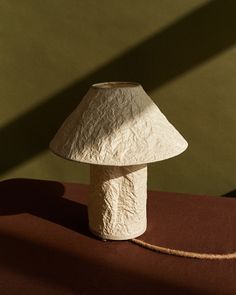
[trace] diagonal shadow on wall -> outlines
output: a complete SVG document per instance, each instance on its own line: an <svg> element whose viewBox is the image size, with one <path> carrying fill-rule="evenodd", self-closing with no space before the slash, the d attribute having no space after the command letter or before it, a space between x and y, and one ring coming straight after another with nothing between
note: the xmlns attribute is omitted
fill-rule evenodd
<svg viewBox="0 0 236 295"><path fill-rule="evenodd" d="M236 198L236 189L234 190L233 190L224 194L224 195L221 196L226 197Z"/></svg>
<svg viewBox="0 0 236 295"><path fill-rule="evenodd" d="M166 83L234 45L236 41L236 19L235 15L236 3L234 0L216 0L210 2L184 17L165 29L136 46L102 67L58 93L48 99L30 111L24 114L2 127L0 131L0 153L1 157L0 174L2 174L8 170L47 149L49 142L64 119L80 101L88 87L93 83L101 81L122 80L137 81L141 83L148 92Z"/></svg>

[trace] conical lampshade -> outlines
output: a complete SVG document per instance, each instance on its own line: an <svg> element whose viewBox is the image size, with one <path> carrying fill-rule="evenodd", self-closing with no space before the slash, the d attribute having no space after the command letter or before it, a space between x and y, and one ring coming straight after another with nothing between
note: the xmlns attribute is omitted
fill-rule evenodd
<svg viewBox="0 0 236 295"><path fill-rule="evenodd" d="M109 83L94 84L89 90L82 101L74 111L65 121L50 144L51 150L64 158L76 161L94 164L120 166L133 165L163 160L177 155L183 152L187 147L187 142L161 112L157 106L149 97L140 84L124 82L111 82Z"/></svg>

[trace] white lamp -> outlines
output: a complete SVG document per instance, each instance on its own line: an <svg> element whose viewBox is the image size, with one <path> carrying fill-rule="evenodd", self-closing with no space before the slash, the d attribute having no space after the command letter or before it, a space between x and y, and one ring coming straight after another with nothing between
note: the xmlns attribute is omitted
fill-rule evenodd
<svg viewBox="0 0 236 295"><path fill-rule="evenodd" d="M147 187L147 163L164 160L182 153L188 146L186 141L161 112L144 90L140 84L128 82L107 82L92 85L79 105L65 121L51 142L50 149L56 154L67 159L91 164L91 191L88 204L89 224L90 230L96 235L104 239L121 240L134 238L145 232L147 224L146 211Z"/></svg>

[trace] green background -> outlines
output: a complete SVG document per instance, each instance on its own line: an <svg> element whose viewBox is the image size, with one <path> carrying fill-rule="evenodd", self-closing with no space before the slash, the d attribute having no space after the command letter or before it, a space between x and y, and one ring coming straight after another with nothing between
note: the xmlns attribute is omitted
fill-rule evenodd
<svg viewBox="0 0 236 295"><path fill-rule="evenodd" d="M49 179L85 183L89 183L89 165L70 162L59 158L50 153L47 147L49 142L64 119L76 106L91 84L106 81L136 81L140 83L171 122L183 135L189 143L189 149L178 157L149 165L148 189L187 192L200 194L221 195L235 189L236 183L236 114L236 46L236 1L224 0L209 1L199 0L176 0L128 1L88 0L84 1L72 0L51 0L47 1L31 0L1 0L0 7L0 167L1 179L19 177Z"/></svg>

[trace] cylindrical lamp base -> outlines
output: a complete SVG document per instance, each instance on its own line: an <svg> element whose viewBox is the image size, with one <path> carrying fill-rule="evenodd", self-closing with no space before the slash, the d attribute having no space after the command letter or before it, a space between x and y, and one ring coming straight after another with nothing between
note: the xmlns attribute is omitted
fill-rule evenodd
<svg viewBox="0 0 236 295"><path fill-rule="evenodd" d="M90 165L91 189L88 206L89 221L89 225L91 232L103 239L120 240L124 240L134 238L145 232L147 224L146 211L147 189L147 165L119 166L112 166Z"/></svg>

